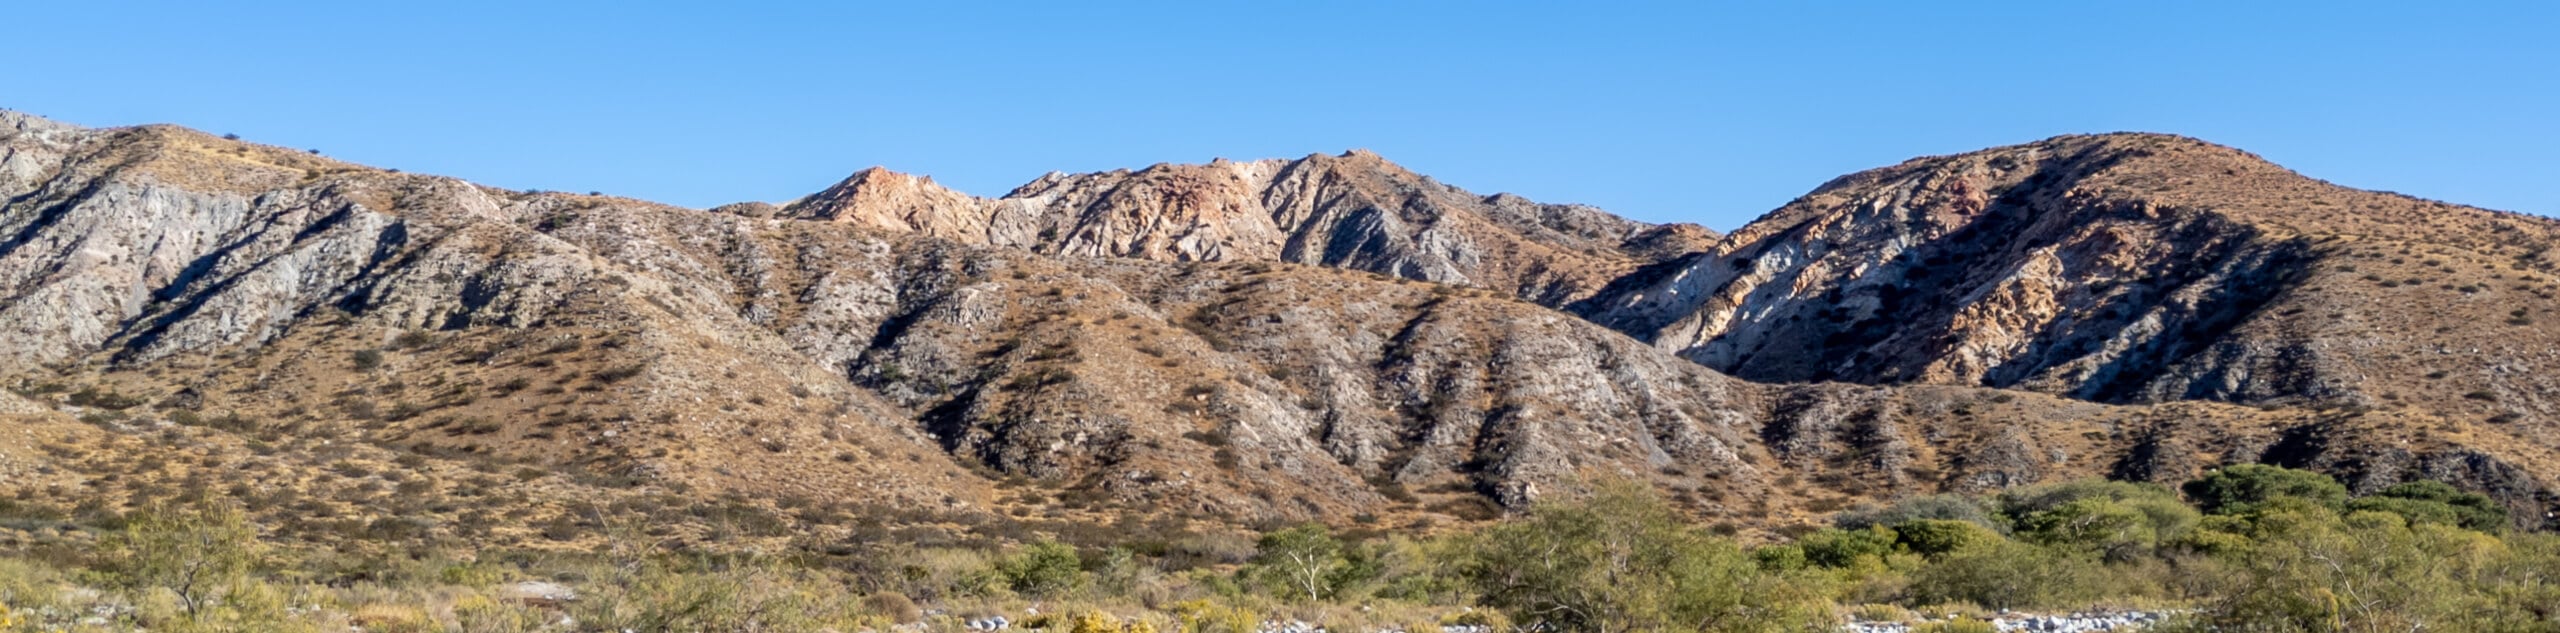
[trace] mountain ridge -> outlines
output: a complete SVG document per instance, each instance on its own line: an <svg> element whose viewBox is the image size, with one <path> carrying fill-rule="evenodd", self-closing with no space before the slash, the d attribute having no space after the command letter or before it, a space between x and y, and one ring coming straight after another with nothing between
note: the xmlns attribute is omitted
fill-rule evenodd
<svg viewBox="0 0 2560 633"><path fill-rule="evenodd" d="M1791 248L1785 227L1740 231L1711 248L1668 256L1627 246L1639 222L1585 224L1585 209L1456 192L1359 154L1254 163L1222 163L1040 178L1003 200L944 196L925 179L869 169L799 203L695 210L609 196L515 192L440 177L393 173L169 127L87 131L19 116L0 128L0 307L16 369L0 375L37 406L125 430L223 412L464 465L497 461L587 482L600 494L717 494L898 503L968 512L1076 513L1145 507L1223 519L1485 516L1607 476L1653 481L1704 519L1768 530L1864 500L2101 474L2174 481L2215 463L2268 460L2333 471L2363 490L2422 475L2493 493L2530 526L2547 518L2554 461L2530 381L2491 404L2461 395L2485 376L2449 376L2405 401L2360 403L2278 380L2282 398L2168 398L2107 404L2068 399L2070 386L2012 383L2048 394L1983 388L1962 371L1889 384L1761 384L1722 375L1711 358L1620 321L1635 291L1736 260ZM1908 217L1978 218L2055 196L2004 199L1948 184L1865 196L1923 202L1875 207ZM2170 252L2260 253L2280 244L2172 210ZM1046 224L988 216L985 232L945 214L1004 204ZM148 394L149 406L101 410L85 393ZM2016 261L1984 256L1983 279L2009 280ZM2001 281L1950 305L1978 305L2016 285ZM2474 418L2489 405L2523 409L2503 423ZM2221 288L2219 263L2185 286ZM1918 355L1907 367L1961 367L1942 356ZM1246 227L1213 234L1200 218L1224 218ZM1020 477L1053 491L1028 495L1004 483ZM2106 217L2154 219L2108 201ZM1818 195L1794 213L1830 218ZM1355 234L1352 251L1307 250ZM2045 288L2086 283L2063 270Z"/></svg>
<svg viewBox="0 0 2560 633"><path fill-rule="evenodd" d="M875 167L862 170L831 187L773 209L778 216L844 222L971 243L1023 248L1051 254L1185 261L1283 261L1349 268L1420 280L1489 287L1551 305L1585 296L1606 278L1629 268L1700 247L1718 236L1698 225L1653 225L1619 218L1586 206L1539 204L1512 194L1474 195L1404 169L1369 151L1353 150L1337 155L1314 154L1294 160L1216 161L1204 164L1159 163L1142 169L1073 174L1053 171L995 199L970 196L937 185L930 179Z"/></svg>

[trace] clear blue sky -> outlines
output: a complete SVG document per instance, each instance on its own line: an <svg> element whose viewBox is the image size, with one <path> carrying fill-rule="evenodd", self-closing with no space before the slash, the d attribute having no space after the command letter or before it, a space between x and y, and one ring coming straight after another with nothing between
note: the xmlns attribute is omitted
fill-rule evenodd
<svg viewBox="0 0 2560 633"><path fill-rule="evenodd" d="M465 2L80 2L19 2L0 41L0 106L93 126L170 122L412 171L447 174L505 187L608 192L695 206L797 197L871 164L925 174L972 194L997 195L1039 174L1230 158L1285 157L1363 147L1470 190L1594 204L1640 219L1734 227L1843 172L2072 132L2143 130L2185 134L2242 147L2331 182L2519 211L2560 214L2560 3L2128 2L1795 2L1630 4L1466 2L847 3Z"/></svg>

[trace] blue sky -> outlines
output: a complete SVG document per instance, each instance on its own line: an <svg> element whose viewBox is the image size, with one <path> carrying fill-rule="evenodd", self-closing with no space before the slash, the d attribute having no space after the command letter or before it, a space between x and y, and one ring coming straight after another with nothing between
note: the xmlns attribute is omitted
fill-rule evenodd
<svg viewBox="0 0 2560 633"><path fill-rule="evenodd" d="M1048 170L1082 171L1226 158L1289 157L1363 147L1463 188L1598 205L1639 219L1734 227L1843 172L2072 132L2139 130L2186 134L2241 147L2328 181L2503 209L2560 213L2560 3L2167 2L1585 3L1435 2L857 3L455 2L85 2L23 2L0 38L0 106L93 126L167 122L325 152L340 158L510 187L608 192L695 206L797 197L871 164L927 175L967 192L995 196Z"/></svg>

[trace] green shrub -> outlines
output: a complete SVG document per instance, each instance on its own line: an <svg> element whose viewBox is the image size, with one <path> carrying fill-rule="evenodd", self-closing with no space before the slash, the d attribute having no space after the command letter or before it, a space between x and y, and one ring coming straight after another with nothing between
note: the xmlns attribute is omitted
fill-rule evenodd
<svg viewBox="0 0 2560 633"><path fill-rule="evenodd" d="M2379 511L2397 514L2414 523L2436 523L2493 533L2503 531L2509 521L2507 509L2484 495L2460 491L2440 481L2422 480L2399 484L2372 495L2352 500L2347 507L2350 511Z"/></svg>
<svg viewBox="0 0 2560 633"><path fill-rule="evenodd" d="M2101 553L2111 560L2123 560L2150 552L2185 535L2201 519L2196 511L2169 498L2145 496L2126 498L2091 496L2023 516L2019 522L2019 537L2038 543Z"/></svg>
<svg viewBox="0 0 2560 633"><path fill-rule="evenodd" d="M1692 528L1650 489L1622 483L1609 485L1590 500L1572 504L1540 506L1528 518L1494 526L1483 532L1469 569L1483 604L1504 610L1519 625L1565 631L1704 630L1721 631L1811 630L1828 622L1828 606L1812 592L1773 575L1760 573L1758 564L1731 541Z"/></svg>
<svg viewBox="0 0 2560 633"><path fill-rule="evenodd" d="M2047 511L2081 500L2095 498L2119 501L2142 499L2163 499L2174 503L2178 501L2178 493L2158 484L2114 481L2094 478L2078 479L2023 487L2003 492L1997 501L2001 512L2012 520L2019 520L2035 513Z"/></svg>
<svg viewBox="0 0 2560 633"><path fill-rule="evenodd" d="M569 613L586 630L681 631L783 631L816 630L855 620L857 603L840 599L845 588L768 559L724 560L708 557L677 558L649 556L617 565L604 582L591 584L570 606Z"/></svg>
<svg viewBox="0 0 2560 633"><path fill-rule="evenodd" d="M126 588L148 591L164 591L173 596L189 621L202 619L218 596L239 586L261 555L262 547L257 538L257 531L239 509L221 504L185 509L160 508L143 512L128 518L123 529L105 542L112 577Z"/></svg>
<svg viewBox="0 0 2560 633"><path fill-rule="evenodd" d="M2341 516L2314 503L2270 504L2244 520L2216 522L2214 530L2235 537L2215 558L2229 562L2230 572L2207 587L2210 599L2197 615L2198 625L2220 630L2308 631L2420 630L2506 631L2547 630L2549 609L2560 604L2560 595L2544 581L2552 564L2560 564L2543 542L2523 541L2524 547L2511 547L2494 536L2442 524L2412 523L2392 512L2364 511Z"/></svg>
<svg viewBox="0 0 2560 633"><path fill-rule="evenodd" d="M457 600L452 608L455 633L516 633L539 630L545 623L544 614L533 608L481 595L475 594Z"/></svg>
<svg viewBox="0 0 2560 633"><path fill-rule="evenodd" d="M1919 604L1966 602L2001 609L2075 608L2103 594L2106 571L2094 555L2008 540L2000 540L1956 551L1933 561L1912 575L1912 597Z"/></svg>
<svg viewBox="0 0 2560 633"><path fill-rule="evenodd" d="M2342 506L2348 496L2345 487L2328 476L2319 473L2260 464L2239 464L2215 469L2202 478L2185 484L2182 488L2198 509L2210 514L2246 514L2260 505L2279 498L2295 498L2333 509Z"/></svg>
<svg viewBox="0 0 2560 633"><path fill-rule="evenodd" d="M1857 530L1879 525L1891 527L1918 520L1951 520L1969 522L1994 531L2001 530L2001 524L1981 502L1963 495L1943 494L1909 497L1881 506L1864 506L1842 513L1834 518L1833 525L1842 529Z"/></svg>
<svg viewBox="0 0 2560 633"><path fill-rule="evenodd" d="M1898 537L1897 545L1906 551L1925 556L1935 557L2002 540L2002 535L1972 522L1948 519L1919 519L1902 522L1893 527Z"/></svg>
<svg viewBox="0 0 2560 633"><path fill-rule="evenodd" d="M146 399L142 397L124 394L111 389L100 389L96 387L85 387L66 396L66 402L70 405L119 411L139 406L145 403Z"/></svg>
<svg viewBox="0 0 2560 633"><path fill-rule="evenodd" d="M1084 578L1080 560L1074 547L1053 541L1041 541L1026 545L998 565L999 571L1011 589L1030 596L1045 597L1060 595L1083 584Z"/></svg>
<svg viewBox="0 0 2560 633"><path fill-rule="evenodd" d="M1802 547L1795 544L1780 544L1755 548L1751 553L1764 572L1791 572L1805 568L1810 563Z"/></svg>
<svg viewBox="0 0 2560 633"><path fill-rule="evenodd" d="M1825 529L1801 536L1795 544L1800 547L1807 562L1825 567L1838 569L1851 567L1866 559L1880 560L1895 550L1900 537L1891 529L1881 525L1857 530Z"/></svg>
<svg viewBox="0 0 2560 633"><path fill-rule="evenodd" d="M1909 629L1914 633L1999 633L2000 628L1988 621L1962 616L1948 620L1924 622Z"/></svg>

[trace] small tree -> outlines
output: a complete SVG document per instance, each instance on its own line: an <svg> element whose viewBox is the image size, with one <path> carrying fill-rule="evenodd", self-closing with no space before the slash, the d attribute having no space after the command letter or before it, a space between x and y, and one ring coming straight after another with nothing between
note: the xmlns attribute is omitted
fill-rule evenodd
<svg viewBox="0 0 2560 633"><path fill-rule="evenodd" d="M1308 602L1318 601L1330 590L1337 571L1346 566L1342 545L1320 525L1308 524L1267 534L1259 539L1255 563L1288 587L1292 595L1303 594Z"/></svg>
<svg viewBox="0 0 2560 633"><path fill-rule="evenodd" d="M213 505L185 510L155 509L129 521L125 529L112 537L106 550L113 553L118 579L132 589L165 589L174 593L190 620L200 618L213 597L234 587L244 579L261 552L256 530L239 509L226 505Z"/></svg>
<svg viewBox="0 0 2560 633"><path fill-rule="evenodd" d="M2213 514L2244 514L2273 499L2284 498L2302 499L2332 509L2340 508L2347 499L2347 489L2333 479L2320 473L2261 464L2238 464L2216 469L2200 479L2186 483L2182 488L2200 510Z"/></svg>

